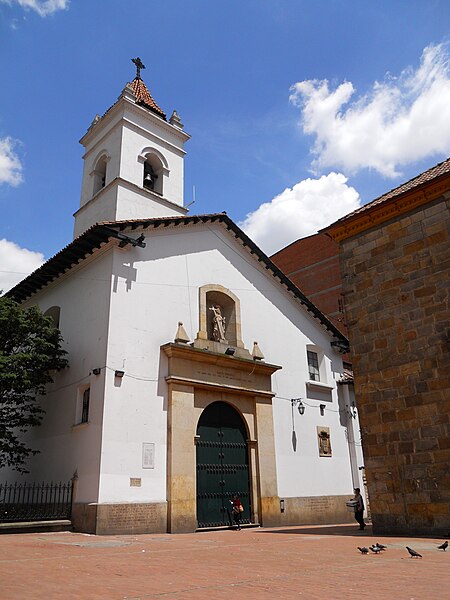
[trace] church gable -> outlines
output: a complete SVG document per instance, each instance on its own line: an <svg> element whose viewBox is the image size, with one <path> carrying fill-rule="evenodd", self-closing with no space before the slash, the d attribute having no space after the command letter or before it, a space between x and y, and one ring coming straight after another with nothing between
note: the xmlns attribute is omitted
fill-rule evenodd
<svg viewBox="0 0 450 600"><path fill-rule="evenodd" d="M327 318L287 277L233 221L224 213L215 214L197 215L190 217L172 217L138 220L130 220L96 224L62 250L33 273L9 291L7 295L19 301L23 301L70 269L102 246L110 242L122 248L139 246L145 244L143 240L154 230L176 229L185 226L193 227L208 224L218 224L241 245L250 259L254 261L273 277L277 287L282 286L327 332L333 338L332 345L341 352L348 350L348 340ZM202 337L205 326L201 324L198 337ZM140 236L135 233L142 232Z"/></svg>

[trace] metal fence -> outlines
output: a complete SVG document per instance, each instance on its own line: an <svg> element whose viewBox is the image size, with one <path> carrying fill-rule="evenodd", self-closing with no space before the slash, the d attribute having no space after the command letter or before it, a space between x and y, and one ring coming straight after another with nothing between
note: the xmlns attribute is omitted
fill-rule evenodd
<svg viewBox="0 0 450 600"><path fill-rule="evenodd" d="M0 484L0 522L15 522L70 519L71 513L73 489L73 482L69 481L65 483L28 483Z"/></svg>

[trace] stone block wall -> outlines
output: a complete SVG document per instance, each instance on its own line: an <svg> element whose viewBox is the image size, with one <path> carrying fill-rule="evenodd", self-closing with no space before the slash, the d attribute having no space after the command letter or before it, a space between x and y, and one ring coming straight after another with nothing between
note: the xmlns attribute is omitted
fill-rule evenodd
<svg viewBox="0 0 450 600"><path fill-rule="evenodd" d="M374 530L379 533L391 532L448 534L450 527L450 323L449 305L450 226L449 199L441 198L342 242L341 264L345 308L350 340L355 381L355 388L363 434L363 447Z"/></svg>

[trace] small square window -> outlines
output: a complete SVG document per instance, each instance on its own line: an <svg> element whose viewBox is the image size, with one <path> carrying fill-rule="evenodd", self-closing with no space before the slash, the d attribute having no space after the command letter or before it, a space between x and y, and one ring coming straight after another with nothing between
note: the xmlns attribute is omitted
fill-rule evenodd
<svg viewBox="0 0 450 600"><path fill-rule="evenodd" d="M90 393L90 389L89 387L84 390L82 397L81 418L81 423L87 423L89 419L89 413Z"/></svg>
<svg viewBox="0 0 450 600"><path fill-rule="evenodd" d="M320 381L318 354L315 352L308 350L307 353L308 367L309 373L309 377L311 381Z"/></svg>

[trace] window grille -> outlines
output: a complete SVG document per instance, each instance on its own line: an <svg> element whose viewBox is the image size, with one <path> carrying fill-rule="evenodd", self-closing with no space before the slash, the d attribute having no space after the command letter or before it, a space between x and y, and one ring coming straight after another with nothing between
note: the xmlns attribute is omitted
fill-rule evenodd
<svg viewBox="0 0 450 600"><path fill-rule="evenodd" d="M319 365L318 358L318 354L315 352L307 350L307 354L309 374L310 381L320 381Z"/></svg>
<svg viewBox="0 0 450 600"><path fill-rule="evenodd" d="M90 388L84 389L82 401L82 406L81 423L86 423L88 422L89 414L90 392Z"/></svg>

